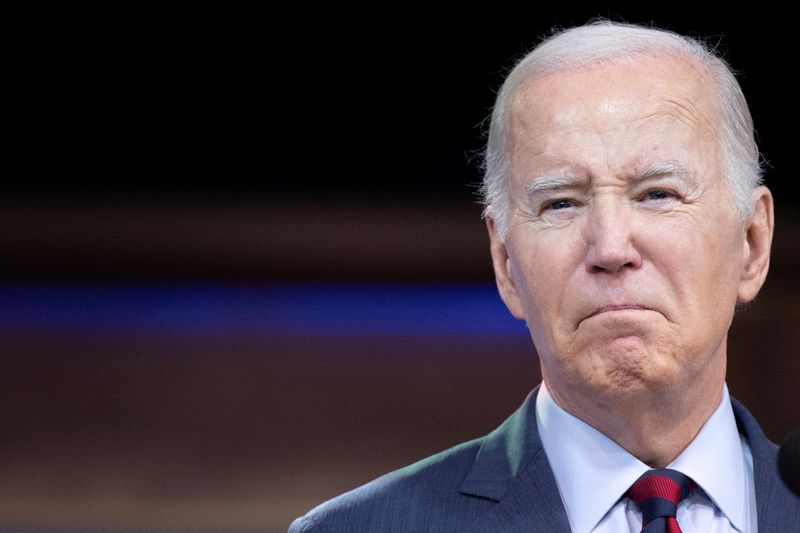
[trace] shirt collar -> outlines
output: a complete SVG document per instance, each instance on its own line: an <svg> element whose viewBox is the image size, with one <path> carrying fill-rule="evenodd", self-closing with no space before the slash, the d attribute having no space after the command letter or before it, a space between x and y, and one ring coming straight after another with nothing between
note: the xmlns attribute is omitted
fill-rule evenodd
<svg viewBox="0 0 800 533"><path fill-rule="evenodd" d="M749 485L744 459L742 439L739 434L727 387L724 385L721 403L705 424L695 438L687 447L668 467L680 471L691 478L697 483L737 530L744 531L747 524L746 519L748 504L746 496Z"/></svg>
<svg viewBox="0 0 800 533"><path fill-rule="evenodd" d="M573 531L590 532L627 490L649 467L592 426L566 412L556 404L542 382L538 393L536 408L538 430ZM698 483L734 526L741 531L745 522L745 491L746 483L741 444L726 385L720 404L692 442L669 467L683 472Z"/></svg>

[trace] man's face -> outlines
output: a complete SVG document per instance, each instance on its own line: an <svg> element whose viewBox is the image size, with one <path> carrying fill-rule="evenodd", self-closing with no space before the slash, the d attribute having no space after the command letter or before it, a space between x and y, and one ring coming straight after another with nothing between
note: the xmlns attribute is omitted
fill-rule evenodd
<svg viewBox="0 0 800 533"><path fill-rule="evenodd" d="M490 222L493 258L501 294L514 315L527 321L542 364L543 378L558 399L576 395L598 400L620 393L687 387L701 375L724 380L726 337L737 298L747 300L756 294L742 282L749 252L747 223L738 218L725 182L719 148L719 117L708 88L712 84L702 68L685 59L641 57L635 60L557 73L529 81L516 91L509 117L511 160L509 183L510 210L504 243Z"/></svg>

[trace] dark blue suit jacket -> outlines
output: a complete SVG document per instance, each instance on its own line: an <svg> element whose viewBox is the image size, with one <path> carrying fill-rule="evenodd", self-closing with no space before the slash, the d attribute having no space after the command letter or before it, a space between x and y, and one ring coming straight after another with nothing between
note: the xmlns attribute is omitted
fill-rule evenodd
<svg viewBox="0 0 800 533"><path fill-rule="evenodd" d="M550 533L569 532L569 524L553 475L538 434L535 412L535 389L518 410L499 427L487 436L457 446L402 469L388 474L319 506L292 523L288 533L314 532L383 533L433 532L466 533L491 532ZM737 401L731 400L740 433L746 437L753 456L759 533L800 532L800 499L789 491L777 474L777 447L768 440L751 414Z"/></svg>

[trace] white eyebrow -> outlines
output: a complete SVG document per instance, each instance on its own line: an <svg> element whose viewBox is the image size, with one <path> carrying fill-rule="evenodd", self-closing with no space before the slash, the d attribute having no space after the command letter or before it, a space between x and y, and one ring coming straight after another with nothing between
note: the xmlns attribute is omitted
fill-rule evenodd
<svg viewBox="0 0 800 533"><path fill-rule="evenodd" d="M525 191L530 195L534 195L546 192L577 186L584 180L561 176L552 176L544 175L533 178L529 184L525 187ZM690 173L685 166L676 161L665 161L663 162L655 163L648 166L636 173L635 181L641 181L652 178L661 177L669 175L676 175L684 179L688 177Z"/></svg>
<svg viewBox="0 0 800 533"><path fill-rule="evenodd" d="M687 177L689 173L685 166L676 161L666 161L664 162L656 163L644 168L638 175L638 178L642 180L650 178L673 174L683 177Z"/></svg>
<svg viewBox="0 0 800 533"><path fill-rule="evenodd" d="M579 180L560 176L539 176L532 179L530 183L524 188L529 195L533 195L544 192L549 191L576 186Z"/></svg>

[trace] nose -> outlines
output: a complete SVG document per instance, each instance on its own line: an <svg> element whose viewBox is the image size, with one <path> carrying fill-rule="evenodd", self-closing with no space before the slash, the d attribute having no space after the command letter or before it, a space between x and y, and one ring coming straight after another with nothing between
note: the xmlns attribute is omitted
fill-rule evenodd
<svg viewBox="0 0 800 533"><path fill-rule="evenodd" d="M589 208L589 215L585 220L585 238L588 245L585 259L586 269L592 273L605 273L614 274L629 269L634 269L641 266L642 259L637 246L637 232L635 214L624 206L612 201L598 201Z"/></svg>

